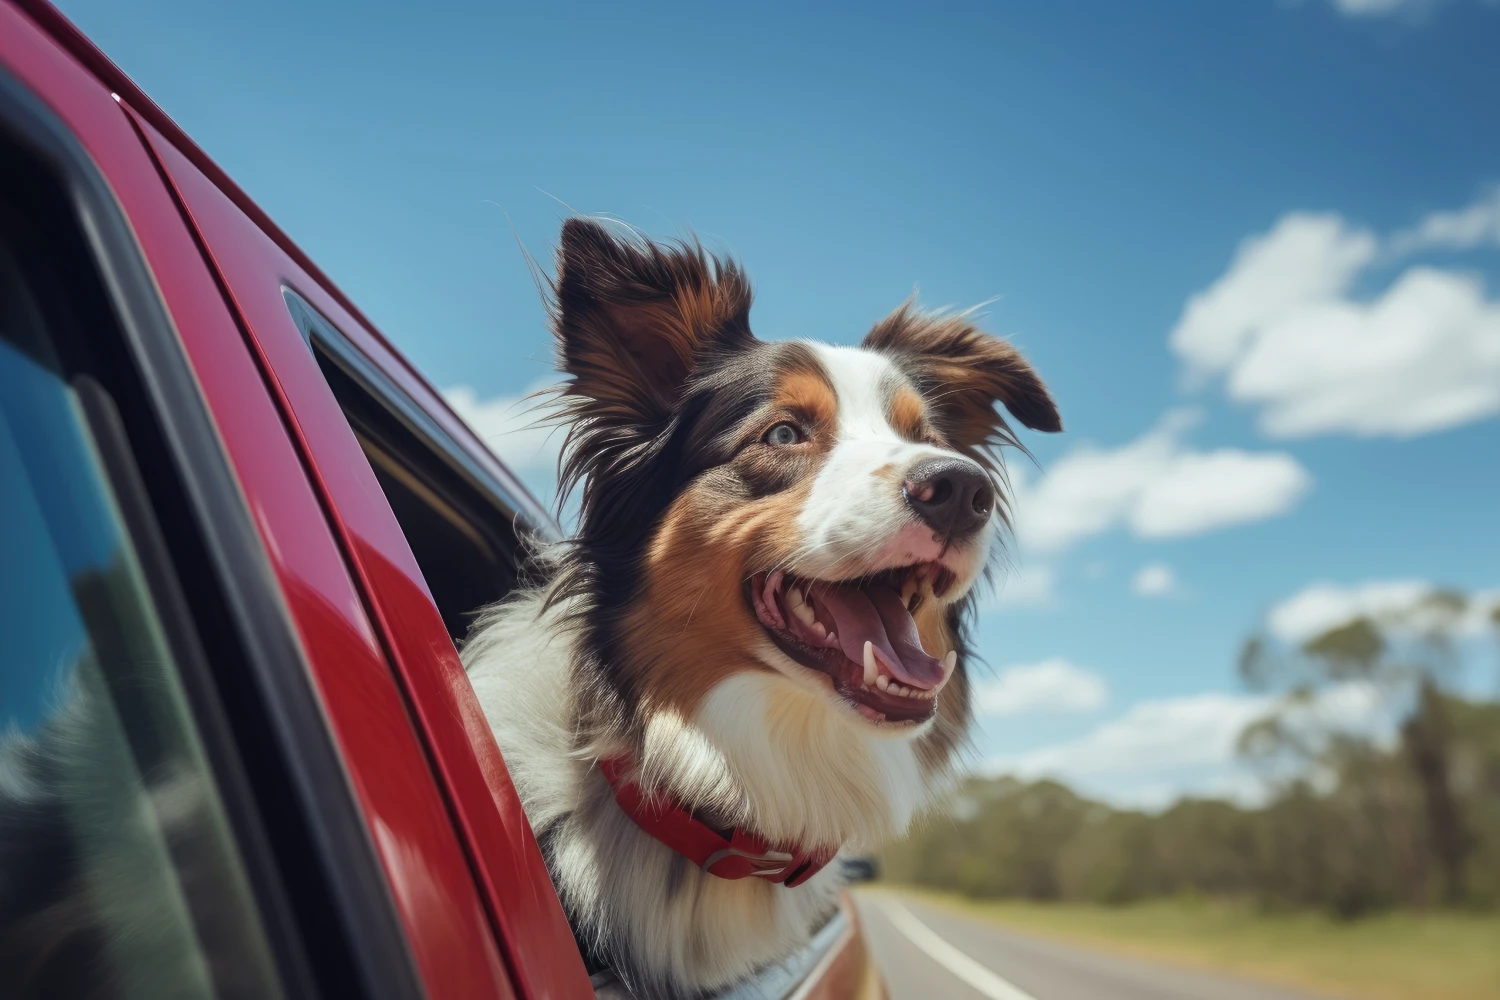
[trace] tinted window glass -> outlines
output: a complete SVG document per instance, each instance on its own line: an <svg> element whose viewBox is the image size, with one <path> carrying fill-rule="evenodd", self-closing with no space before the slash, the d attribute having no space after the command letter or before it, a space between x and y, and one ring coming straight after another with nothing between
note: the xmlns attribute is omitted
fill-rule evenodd
<svg viewBox="0 0 1500 1000"><path fill-rule="evenodd" d="M278 997L263 930L170 654L76 398L63 376L38 309L0 232L0 984L6 997Z"/></svg>

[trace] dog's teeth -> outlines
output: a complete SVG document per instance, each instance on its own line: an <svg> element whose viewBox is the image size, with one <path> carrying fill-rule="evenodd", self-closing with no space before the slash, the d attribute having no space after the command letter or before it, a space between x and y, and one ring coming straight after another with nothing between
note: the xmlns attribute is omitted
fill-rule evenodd
<svg viewBox="0 0 1500 1000"><path fill-rule="evenodd" d="M813 621L806 626L817 637L819 641L826 641L827 630L819 621Z"/></svg>
<svg viewBox="0 0 1500 1000"><path fill-rule="evenodd" d="M863 646L863 683L866 688L877 682L878 672L872 641L866 641Z"/></svg>
<svg viewBox="0 0 1500 1000"><path fill-rule="evenodd" d="M838 636L835 632L829 631L825 639L825 644L831 647L837 647L839 644Z"/></svg>
<svg viewBox="0 0 1500 1000"><path fill-rule="evenodd" d="M811 605L805 603L789 604L789 609L794 617L795 617L805 625L812 626L815 622L815 612Z"/></svg>
<svg viewBox="0 0 1500 1000"><path fill-rule="evenodd" d="M793 586L787 589L786 596L786 603L789 608L795 608L803 605L805 601L803 594L800 588Z"/></svg>
<svg viewBox="0 0 1500 1000"><path fill-rule="evenodd" d="M882 691L887 691L890 686L890 679L885 675L878 675L875 681L876 686Z"/></svg>
<svg viewBox="0 0 1500 1000"><path fill-rule="evenodd" d="M950 650L945 657L943 661L943 666L945 675L951 675L957 665L957 650Z"/></svg>

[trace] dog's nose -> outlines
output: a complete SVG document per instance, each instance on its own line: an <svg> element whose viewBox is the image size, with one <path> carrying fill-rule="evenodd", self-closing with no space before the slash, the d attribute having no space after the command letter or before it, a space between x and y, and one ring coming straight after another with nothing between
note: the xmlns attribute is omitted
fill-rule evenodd
<svg viewBox="0 0 1500 1000"><path fill-rule="evenodd" d="M989 520L995 501L995 492L989 478L979 466L964 459L942 457L923 460L909 470L903 484L903 494L907 503L926 524L939 534L952 541L963 540L976 534Z"/></svg>

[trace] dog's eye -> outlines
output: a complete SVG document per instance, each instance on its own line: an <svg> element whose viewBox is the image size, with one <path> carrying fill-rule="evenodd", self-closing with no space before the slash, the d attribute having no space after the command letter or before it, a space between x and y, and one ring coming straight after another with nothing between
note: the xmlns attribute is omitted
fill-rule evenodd
<svg viewBox="0 0 1500 1000"><path fill-rule="evenodd" d="M763 440L770 445L781 447L797 444L804 439L802 432L794 424L784 422L773 426L766 434Z"/></svg>

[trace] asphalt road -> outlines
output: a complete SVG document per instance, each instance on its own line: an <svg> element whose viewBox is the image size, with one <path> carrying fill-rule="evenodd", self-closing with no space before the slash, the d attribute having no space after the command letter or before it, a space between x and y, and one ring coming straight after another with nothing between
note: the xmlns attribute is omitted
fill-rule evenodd
<svg viewBox="0 0 1500 1000"><path fill-rule="evenodd" d="M884 974L891 1000L1316 1000L1310 996L1250 982L1110 955L1010 931L886 893L862 893L856 898L871 949Z"/></svg>

